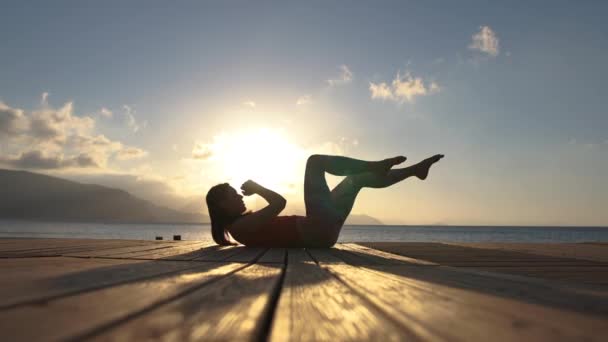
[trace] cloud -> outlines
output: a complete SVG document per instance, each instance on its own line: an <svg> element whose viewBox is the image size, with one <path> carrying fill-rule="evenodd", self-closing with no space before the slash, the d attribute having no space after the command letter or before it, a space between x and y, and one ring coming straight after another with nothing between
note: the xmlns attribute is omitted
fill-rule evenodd
<svg viewBox="0 0 608 342"><path fill-rule="evenodd" d="M135 115L136 112L135 109L128 105L123 105L124 113L125 117L125 121L127 125L134 133L138 132L141 128L145 128L147 125L147 121L137 122Z"/></svg>
<svg viewBox="0 0 608 342"><path fill-rule="evenodd" d="M299 97L296 102L296 105L300 106L310 104L311 102L311 96L309 95L303 95Z"/></svg>
<svg viewBox="0 0 608 342"><path fill-rule="evenodd" d="M468 47L469 49L479 51L488 55L494 57L498 56L499 52L499 40L494 31L488 26L480 26L480 31L472 35L472 41Z"/></svg>
<svg viewBox="0 0 608 342"><path fill-rule="evenodd" d="M370 83L370 90L372 99L380 99L384 100L393 98L393 94L391 88L384 82L376 84L371 82Z"/></svg>
<svg viewBox="0 0 608 342"><path fill-rule="evenodd" d="M145 157L147 152L136 147L126 146L120 142L111 140L102 134L95 133L95 121L92 117L75 115L72 102L68 102L56 109L46 106L39 110L28 112L12 107L0 102L0 137L3 142L3 157L0 157L0 164L14 168L37 169L94 168L104 168L111 159L121 160Z"/></svg>
<svg viewBox="0 0 608 342"><path fill-rule="evenodd" d="M429 86L429 89L430 93L436 93L441 91L441 88L436 82L432 81Z"/></svg>
<svg viewBox="0 0 608 342"><path fill-rule="evenodd" d="M48 101L49 93L47 92L43 92L41 96L41 105L45 106L48 105Z"/></svg>
<svg viewBox="0 0 608 342"><path fill-rule="evenodd" d="M340 68L340 74L338 78L334 79L328 79L327 82L330 86L336 86L346 84L351 82L353 78L353 74L351 70L350 70L348 66L343 64L344 65L340 65L339 70Z"/></svg>
<svg viewBox="0 0 608 342"><path fill-rule="evenodd" d="M144 157L148 154L145 150L135 147L127 147L120 149L117 153L117 159L122 160L139 159Z"/></svg>
<svg viewBox="0 0 608 342"><path fill-rule="evenodd" d="M255 108L256 107L256 103L253 101L246 101L242 103L244 104L243 105L251 108Z"/></svg>
<svg viewBox="0 0 608 342"><path fill-rule="evenodd" d="M24 130L27 123L22 110L18 109L12 108L8 106L2 102L0 102L0 139L4 138L17 136L20 132Z"/></svg>
<svg viewBox="0 0 608 342"><path fill-rule="evenodd" d="M399 71L390 85L385 82L377 83L370 82L369 88L372 99L385 100L390 100L401 103L406 102L413 102L416 97L423 96L439 92L441 87L434 81L426 82L429 85L425 85L425 81L419 77L413 77L408 71L402 76Z"/></svg>
<svg viewBox="0 0 608 342"><path fill-rule="evenodd" d="M102 117L108 118L112 118L113 116L113 112L108 109L104 107L102 107L99 112Z"/></svg>
<svg viewBox="0 0 608 342"><path fill-rule="evenodd" d="M193 159L202 160L206 160L212 157L213 153L212 145L198 142L196 142L192 152L192 157Z"/></svg>
<svg viewBox="0 0 608 342"><path fill-rule="evenodd" d="M11 167L29 169L61 169L71 167L77 167L81 168L96 167L100 166L93 156L83 153L76 156L66 158L61 154L50 156L46 156L42 151L36 150L32 150L21 154L16 157L0 158L0 162Z"/></svg>

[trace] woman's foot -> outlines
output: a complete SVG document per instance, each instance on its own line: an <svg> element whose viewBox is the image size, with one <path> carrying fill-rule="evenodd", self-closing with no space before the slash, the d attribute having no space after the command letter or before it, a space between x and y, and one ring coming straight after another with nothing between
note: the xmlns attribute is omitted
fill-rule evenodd
<svg viewBox="0 0 608 342"><path fill-rule="evenodd" d="M371 172L378 172L385 173L389 171L393 166L403 163L407 158L403 156L396 156L398 157L388 158L380 161L372 162L374 164L372 167Z"/></svg>
<svg viewBox="0 0 608 342"><path fill-rule="evenodd" d="M414 165L415 169L415 176L422 180L424 180L427 178L429 170L432 165L437 162L442 158L445 156L441 154L437 154L418 163L418 164Z"/></svg>

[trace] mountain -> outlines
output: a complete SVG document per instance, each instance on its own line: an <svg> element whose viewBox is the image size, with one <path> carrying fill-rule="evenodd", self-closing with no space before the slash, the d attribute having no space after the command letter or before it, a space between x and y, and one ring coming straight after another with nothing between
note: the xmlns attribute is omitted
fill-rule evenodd
<svg viewBox="0 0 608 342"><path fill-rule="evenodd" d="M384 223L373 217L367 215L361 214L352 214L350 215L349 215L345 222L346 225L383 225Z"/></svg>
<svg viewBox="0 0 608 342"><path fill-rule="evenodd" d="M31 172L0 169L0 218L75 221L130 222L162 223L193 222L209 222L208 217L200 213L188 213L166 208L138 198L123 190L91 184L85 184Z"/></svg>

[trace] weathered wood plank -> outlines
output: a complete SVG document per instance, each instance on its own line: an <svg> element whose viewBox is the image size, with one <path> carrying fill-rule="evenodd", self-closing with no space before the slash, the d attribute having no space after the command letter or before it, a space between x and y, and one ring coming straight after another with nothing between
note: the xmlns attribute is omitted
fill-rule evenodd
<svg viewBox="0 0 608 342"><path fill-rule="evenodd" d="M193 247L201 246L201 243L197 241L181 241L177 242L168 242L155 248L151 248L143 250L138 250L108 255L103 257L124 258L128 259L132 258L137 259L137 258L146 259L161 259L165 256L170 256L178 254L181 252L186 251ZM203 243L203 245L208 245L211 243Z"/></svg>
<svg viewBox="0 0 608 342"><path fill-rule="evenodd" d="M274 316L274 320L270 337L272 341L347 341L370 340L385 341L416 340L415 336L409 331L389 320L384 315L368 305L365 301L325 270L319 267L308 255L304 249L288 249L288 264L282 290Z"/></svg>
<svg viewBox="0 0 608 342"><path fill-rule="evenodd" d="M359 244L378 250L382 250L387 252L417 259L427 260L445 265L462 264L470 264L470 266L475 266L486 263L493 264L533 264L537 265L552 264L599 266L608 266L608 263L603 262L561 257L556 257L499 249L487 249L468 247L458 245L437 243L433 247L424 245L421 249L417 243L401 243L380 242L376 243L363 243Z"/></svg>
<svg viewBox="0 0 608 342"><path fill-rule="evenodd" d="M608 314L608 293L605 288L578 283L566 283L509 274L491 272L474 268L458 268L442 266L438 272L431 270L419 270L408 268L398 269L394 272L403 272L407 269L407 275L447 285L451 287L457 287L530 302L558 307L564 309L602 314ZM380 257L383 253L373 249L367 249L362 253L371 254ZM367 268L373 269L378 267L369 264ZM345 258L341 258L345 261L350 262ZM406 266L410 264L402 264Z"/></svg>
<svg viewBox="0 0 608 342"><path fill-rule="evenodd" d="M348 243L346 244L337 244L334 249L346 251L346 253L341 253L341 257L348 257L350 263L361 265L397 265L428 266L439 265L432 262L407 257L399 255L371 249L367 247L352 243ZM373 250L373 254L369 252Z"/></svg>
<svg viewBox="0 0 608 342"><path fill-rule="evenodd" d="M65 256L93 257L102 257L125 258L129 258L129 256L135 255L147 252L152 252L160 250L174 247L176 243L170 242L153 242L151 241L147 243L139 245L131 246L127 246L105 250L94 250L96 249L91 250L83 251L72 253L66 253Z"/></svg>
<svg viewBox="0 0 608 342"><path fill-rule="evenodd" d="M214 242L205 241L203 242L197 242L189 244L181 245L177 245L172 248L155 251L135 256L134 258L154 260L182 260L186 261L196 259L204 249L215 245Z"/></svg>
<svg viewBox="0 0 608 342"><path fill-rule="evenodd" d="M484 249L495 249L520 252L531 254L542 255L554 257L581 259L593 261L608 262L608 243L449 243L447 244Z"/></svg>
<svg viewBox="0 0 608 342"><path fill-rule="evenodd" d="M241 252L241 247L229 246L221 246L215 245L203 249L198 252L193 261L222 261L232 256Z"/></svg>
<svg viewBox="0 0 608 342"><path fill-rule="evenodd" d="M434 253L428 245L420 249L417 244L403 243L399 244L391 243L366 243L365 245L378 247L393 254L421 258L445 265L461 268L471 268L502 273L521 275L546 279L557 280L561 282L575 282L583 285L588 284L599 286L605 285L608 281L608 263L596 261L548 256L494 249L486 249L467 247L457 245L435 244Z"/></svg>
<svg viewBox="0 0 608 342"><path fill-rule="evenodd" d="M58 256L66 254L89 251L106 250L120 247L135 246L141 246L145 243L137 242L102 241L88 240L88 242L69 241L64 243L58 241L52 244L37 246L30 246L31 248L16 247L16 249L0 252L0 257L7 258L29 257Z"/></svg>
<svg viewBox="0 0 608 342"><path fill-rule="evenodd" d="M608 332L608 325L605 319L527 303L517 300L502 298L475 291L452 287L432 280L441 279L441 272L448 269L442 267L388 266L377 266L372 269L352 266L340 261L336 255L325 250L310 250L314 257L318 259L321 265L355 289L384 311L425 339L470 340L497 340L501 341L526 340L571 340L575 339L596 340ZM415 273L434 273L434 278L421 280Z"/></svg>
<svg viewBox="0 0 608 342"><path fill-rule="evenodd" d="M287 253L285 248L272 248L267 251L262 256L258 261L257 259L257 263L278 263L283 264L285 261L286 253Z"/></svg>
<svg viewBox="0 0 608 342"><path fill-rule="evenodd" d="M105 240L83 239L0 239L0 241L5 241L0 247L0 252L32 251L38 249L63 247L87 244L109 244L113 243L115 244L119 243L126 244L146 242L145 241L135 240L117 240L109 239Z"/></svg>
<svg viewBox="0 0 608 342"><path fill-rule="evenodd" d="M206 340L241 341L258 339L263 333L263 328L268 317L272 295L279 283L282 268L271 264L261 265L242 265L244 269L193 291L151 311L127 321L94 337L93 340L107 341L171 340L179 341L190 340Z"/></svg>
<svg viewBox="0 0 608 342"><path fill-rule="evenodd" d="M131 316L140 314L166 303L170 303L187 294L206 285L209 281L238 270L242 265L237 264L193 263L195 267L176 274L167 275L106 288L95 291L49 301L43 305L21 307L6 311L0 311L0 330L6 339L12 341L36 341L59 340L78 337L117 323ZM196 307L178 300L178 310L184 305L195 311ZM164 316L168 321L175 322L175 317ZM153 264L160 264L165 262L157 261ZM35 329L32 329L32 322L35 322ZM142 317L155 317L149 314ZM218 291L213 293L218 296ZM204 301L197 304L203 305Z"/></svg>
<svg viewBox="0 0 608 342"><path fill-rule="evenodd" d="M232 255L223 260L226 262L250 263L251 263L261 257L269 248L259 248L238 246L233 248L238 250L238 253Z"/></svg>
<svg viewBox="0 0 608 342"><path fill-rule="evenodd" d="M99 259L88 259L57 257L49 258L0 259L0 268L4 274L0 279L0 310L20 304L46 300L50 298L67 295L84 291L89 291L115 284L131 281L156 275L178 271L196 266L196 263L168 261L155 262L131 260Z"/></svg>

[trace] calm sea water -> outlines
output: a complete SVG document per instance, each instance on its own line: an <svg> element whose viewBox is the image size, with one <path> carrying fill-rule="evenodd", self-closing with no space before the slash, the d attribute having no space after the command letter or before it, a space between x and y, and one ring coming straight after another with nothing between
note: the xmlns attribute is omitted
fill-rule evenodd
<svg viewBox="0 0 608 342"><path fill-rule="evenodd" d="M340 236L339 242L387 241L408 242L543 242L577 242L608 241L608 227L544 227L470 226L345 226ZM65 238L126 239L154 240L156 236L161 236L166 240L171 240L173 235L181 235L183 240L211 240L209 224L117 224L40 222L0 220L0 237Z"/></svg>

